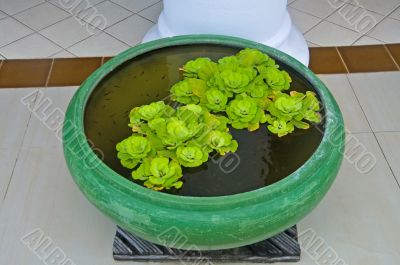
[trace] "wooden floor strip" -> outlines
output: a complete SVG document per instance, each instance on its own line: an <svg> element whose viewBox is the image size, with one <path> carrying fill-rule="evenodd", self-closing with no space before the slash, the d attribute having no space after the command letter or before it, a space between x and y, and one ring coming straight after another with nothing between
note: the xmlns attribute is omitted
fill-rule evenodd
<svg viewBox="0 0 400 265"><path fill-rule="evenodd" d="M112 57L90 57L86 58L25 59L11 60L0 60L0 88L37 87L75 86L79 85L94 71L104 63L108 61ZM338 47L314 47L310 48L310 63L309 68L317 74L334 74L389 71L399 71L400 59L400 44L388 44L386 45L348 46Z"/></svg>

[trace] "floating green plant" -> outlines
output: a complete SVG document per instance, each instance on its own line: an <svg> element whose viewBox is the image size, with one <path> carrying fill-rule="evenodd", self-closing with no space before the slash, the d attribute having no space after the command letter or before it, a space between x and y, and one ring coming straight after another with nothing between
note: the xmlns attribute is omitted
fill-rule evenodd
<svg viewBox="0 0 400 265"><path fill-rule="evenodd" d="M279 137L292 133L296 129L308 129L311 123L317 123L321 122L320 104L314 92L308 91L304 94L294 91L289 91L292 80L287 72L280 69L273 59L267 55L255 49L244 49L235 55L222 58L215 63L208 58L197 58L186 63L181 69L183 73L183 80L173 85L170 90L173 101L183 104L174 108L161 101L155 102L132 109L129 116L130 121L129 125L132 129L133 134L116 145L118 157L124 167L132 170L133 179L142 181L146 187L156 190L176 188L182 187L182 167L197 167L208 161L210 154L217 153L222 156L229 152L235 152L239 146L230 133L228 126L238 129L256 130L263 124L267 123L268 130Z"/></svg>

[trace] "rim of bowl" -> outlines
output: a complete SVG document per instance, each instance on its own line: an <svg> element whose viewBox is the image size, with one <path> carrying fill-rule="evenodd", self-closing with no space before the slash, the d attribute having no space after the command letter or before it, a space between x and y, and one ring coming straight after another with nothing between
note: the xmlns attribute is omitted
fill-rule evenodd
<svg viewBox="0 0 400 265"><path fill-rule="evenodd" d="M88 154L88 159L99 164L94 170L107 176L107 181L130 193L134 196L140 196L150 200L165 204L200 206L218 206L235 204L250 200L255 203L260 200L273 199L280 193L289 188L300 184L308 176L301 174L311 167L318 167L317 160L327 152L331 152L333 139L329 139L333 134L341 136L334 140L338 145L343 146L344 138L343 118L339 108L331 93L318 77L309 69L296 59L274 48L248 40L229 36L205 34L185 35L165 38L141 44L125 51L111 59L99 68L86 79L72 98L67 110L65 120L70 121L69 125L75 126L72 130L79 132L74 142L80 145L83 152ZM295 71L303 78L312 85L319 95L325 112L325 126L324 135L316 150L301 167L276 183L250 191L231 195L203 197L183 196L164 193L151 190L126 179L106 165L92 150L85 135L84 116L87 102L93 91L104 78L123 63L148 52L158 49L174 46L191 45L197 44L211 44L229 46L239 48L255 48L279 60ZM63 131L67 130L65 121ZM64 144L64 149L69 144Z"/></svg>

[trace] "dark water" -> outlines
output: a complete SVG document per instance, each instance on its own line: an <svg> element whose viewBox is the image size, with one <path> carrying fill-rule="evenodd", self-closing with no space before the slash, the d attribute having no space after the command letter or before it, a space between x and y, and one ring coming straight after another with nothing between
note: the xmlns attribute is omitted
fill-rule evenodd
<svg viewBox="0 0 400 265"><path fill-rule="evenodd" d="M130 171L122 167L116 157L115 144L131 134L128 124L128 113L133 107L168 98L170 86L182 79L178 70L186 61L202 56L208 57L214 60L238 52L237 48L213 45L188 45L177 48L167 48L156 51L126 63L114 70L113 74L102 81L90 97L85 114L85 131L87 136L104 154L104 162L116 172L130 179ZM200 168L184 169L183 186L179 191L169 191L175 194L190 196L216 196L233 194L253 190L277 182L297 169L308 159L318 146L322 138L322 128L314 126L308 130L296 130L293 134L278 138L267 131L266 126L262 125L260 129L251 133L244 130L230 130L239 144L238 152L224 157L215 156ZM293 80L291 89L301 92L312 89L309 84L280 63L281 67L289 72Z"/></svg>

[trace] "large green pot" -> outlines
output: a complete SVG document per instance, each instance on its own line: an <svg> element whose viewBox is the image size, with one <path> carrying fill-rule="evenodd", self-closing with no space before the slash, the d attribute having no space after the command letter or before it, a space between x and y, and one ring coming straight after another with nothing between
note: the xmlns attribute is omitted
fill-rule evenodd
<svg viewBox="0 0 400 265"><path fill-rule="evenodd" d="M257 242L272 236L290 227L298 222L316 206L327 192L338 172L343 157L344 139L344 132L342 116L336 102L326 87L309 69L293 58L275 49L250 41L231 37L210 35L191 35L162 39L136 46L115 57L97 70L83 83L69 104L64 125L64 152L68 167L75 181L88 200L116 223L128 231L144 239L156 243L184 249L196 247L203 250L232 248ZM172 195L150 190L134 183L119 175L98 158L88 142L84 132L84 120L85 108L90 96L100 81L125 62L162 48L198 44L205 44L234 47L238 49L249 47L258 49L268 54L309 84L318 93L324 107L324 135L320 144L314 153L303 165L290 175L274 184L252 191L229 196L209 197L191 197Z"/></svg>

